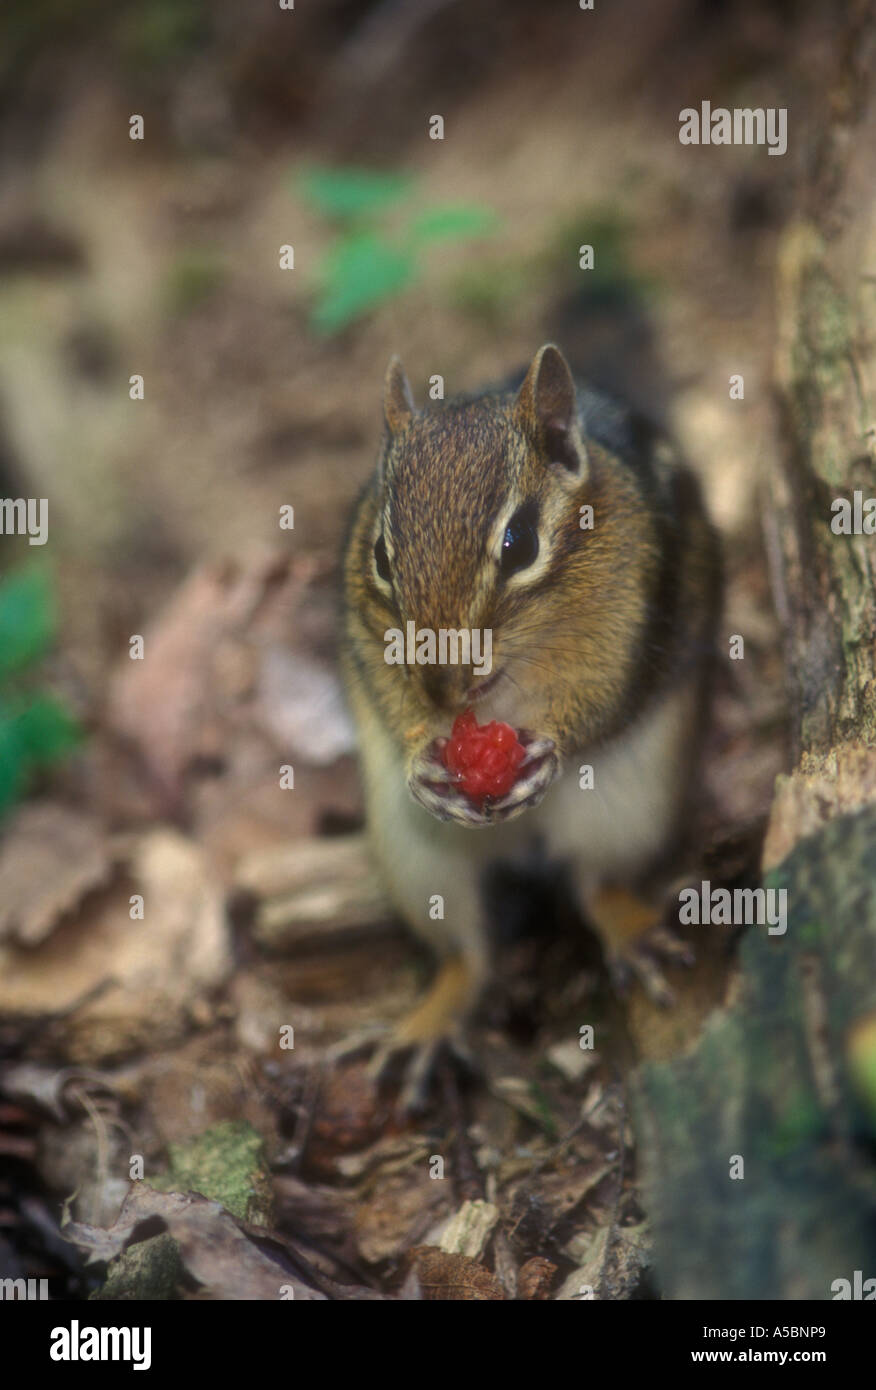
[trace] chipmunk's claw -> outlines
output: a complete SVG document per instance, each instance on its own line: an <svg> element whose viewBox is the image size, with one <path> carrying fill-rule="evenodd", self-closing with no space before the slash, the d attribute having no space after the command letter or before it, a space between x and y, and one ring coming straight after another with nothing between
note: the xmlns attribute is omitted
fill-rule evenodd
<svg viewBox="0 0 876 1390"><path fill-rule="evenodd" d="M449 956L442 963L429 989L416 1006L393 1026L377 1025L367 1028L330 1051L330 1061L351 1057L367 1048L374 1053L366 1073L376 1087L396 1081L401 1087L398 1109L407 1115L426 1109L438 1063L446 1057L464 1073L477 1076L477 1066L464 1038L464 1016L477 990L477 974L463 956Z"/></svg>
<svg viewBox="0 0 876 1390"><path fill-rule="evenodd" d="M453 809L457 801L466 800L456 785L456 777L444 764L442 755L449 739L443 737L434 739L415 754L411 764L408 780L408 786L414 798L428 811L439 819L446 820L459 818Z"/></svg>
<svg viewBox="0 0 876 1390"><path fill-rule="evenodd" d="M324 1059L330 1068L347 1062L351 1062L373 1051L386 1041L392 1033L389 1025L382 1023L373 1023L362 1028L327 1048Z"/></svg>
<svg viewBox="0 0 876 1390"><path fill-rule="evenodd" d="M413 1042L400 1036L384 1025L372 1025L328 1049L326 1059L329 1067L351 1062L369 1052L373 1054L366 1069L367 1080L379 1091L398 1085L399 1092L395 1108L400 1116L420 1115L429 1108L439 1067L443 1060L449 1061L466 1080L477 1079L481 1074L471 1049L460 1035Z"/></svg>
<svg viewBox="0 0 876 1390"><path fill-rule="evenodd" d="M559 771L559 760L553 740L538 737L520 734L520 741L525 742L526 756L519 769L516 781L510 791L502 798L485 801L484 813L489 823L505 820L539 804Z"/></svg>
<svg viewBox="0 0 876 1390"><path fill-rule="evenodd" d="M552 739L537 736L527 731L520 731L517 737L526 750L526 755L518 770L514 785L503 797L495 799L487 797L480 806L459 787L457 776L444 766L442 755L448 739L436 738L415 756L411 765L408 783L411 793L417 802L439 820L451 820L471 828L482 828L508 820L539 804L559 771L559 759Z"/></svg>
<svg viewBox="0 0 876 1390"><path fill-rule="evenodd" d="M448 1036L412 1044L396 1038L391 1039L376 1052L368 1068L368 1077L379 1088L398 1083L400 1087L396 1108L402 1115L416 1115L428 1110L440 1064L446 1060L468 1080L479 1076L479 1070L473 1054L461 1035Z"/></svg>
<svg viewBox="0 0 876 1390"><path fill-rule="evenodd" d="M619 994L627 994L633 978L639 981L652 1001L662 1007L673 1007L677 997L665 978L663 964L680 964L690 967L695 963L695 956L690 946L666 927L657 924L623 949L607 952L607 964L613 985Z"/></svg>

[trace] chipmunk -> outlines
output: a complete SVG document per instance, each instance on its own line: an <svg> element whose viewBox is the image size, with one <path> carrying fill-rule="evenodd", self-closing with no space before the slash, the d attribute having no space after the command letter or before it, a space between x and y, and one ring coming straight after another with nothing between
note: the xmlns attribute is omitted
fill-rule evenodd
<svg viewBox="0 0 876 1390"><path fill-rule="evenodd" d="M597 932L616 980L636 974L656 998L670 998L656 957L686 957L686 947L660 928L660 903L646 889L678 844L688 810L707 709L712 648L720 591L718 547L695 480L663 437L607 397L575 381L562 351L550 342L538 350L518 390L489 390L417 411L401 362L393 357L383 386L385 429L376 470L356 505L344 556L343 676L358 735L370 839L392 900L405 921L439 954L439 971L426 997L396 1029L378 1064L400 1049L416 1050L407 1092L417 1095L441 1042L457 1035L489 972L488 933L480 887L488 865L524 860L537 840L550 860L567 864L582 914ZM526 752L509 793L479 803L463 792L441 758L454 717L471 707L480 722L499 719L516 729ZM387 664L386 634L413 621L418 629L490 630L492 671L477 676L470 665ZM429 914L436 893L444 898L443 920ZM592 767L592 788L579 769Z"/></svg>

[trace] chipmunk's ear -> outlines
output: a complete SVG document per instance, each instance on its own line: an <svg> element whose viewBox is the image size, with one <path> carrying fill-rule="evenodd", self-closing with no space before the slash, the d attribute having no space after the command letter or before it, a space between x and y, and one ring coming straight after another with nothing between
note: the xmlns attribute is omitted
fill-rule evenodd
<svg viewBox="0 0 876 1390"><path fill-rule="evenodd" d="M409 382L399 357L393 356L387 369L384 386L384 415L387 428L390 434L394 435L405 429L410 423L415 413L415 406Z"/></svg>
<svg viewBox="0 0 876 1390"><path fill-rule="evenodd" d="M575 473L582 473L586 467L586 456L578 420L575 385L567 361L558 347L550 343L542 346L534 357L518 394L517 411L522 425L533 433L550 460Z"/></svg>

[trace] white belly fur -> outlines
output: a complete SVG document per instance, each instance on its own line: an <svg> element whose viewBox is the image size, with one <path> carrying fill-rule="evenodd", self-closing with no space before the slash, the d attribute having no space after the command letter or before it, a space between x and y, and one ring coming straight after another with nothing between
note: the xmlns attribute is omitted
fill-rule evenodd
<svg viewBox="0 0 876 1390"><path fill-rule="evenodd" d="M482 953L480 878L488 863L528 858L535 838L541 841L548 859L568 863L584 905L602 881L628 881L657 857L673 828L680 779L679 769L694 707L695 691L689 687L675 690L613 744L573 759L538 807L507 823L483 829L471 829L437 820L411 799L403 759L378 723L366 719L361 726L370 833L393 899L406 920L439 951L461 946L468 952ZM588 762L593 768L593 789L579 789L579 767ZM444 898L444 920L430 917L430 901L436 894Z"/></svg>

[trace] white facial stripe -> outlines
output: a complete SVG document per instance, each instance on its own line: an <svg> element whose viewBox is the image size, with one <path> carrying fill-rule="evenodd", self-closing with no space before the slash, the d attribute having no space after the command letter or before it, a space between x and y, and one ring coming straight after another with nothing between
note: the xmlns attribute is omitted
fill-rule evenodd
<svg viewBox="0 0 876 1390"><path fill-rule="evenodd" d="M393 592L391 582L384 579L377 570L376 547L378 541L383 536L391 572L393 567L394 553L390 543L386 515L378 516L378 525L372 536L370 553L372 574L376 583L381 590L389 594Z"/></svg>
<svg viewBox="0 0 876 1390"><path fill-rule="evenodd" d="M553 555L544 545L540 534L539 552L533 564L510 575L504 581L504 586L507 591L529 587L537 582L550 567Z"/></svg>

